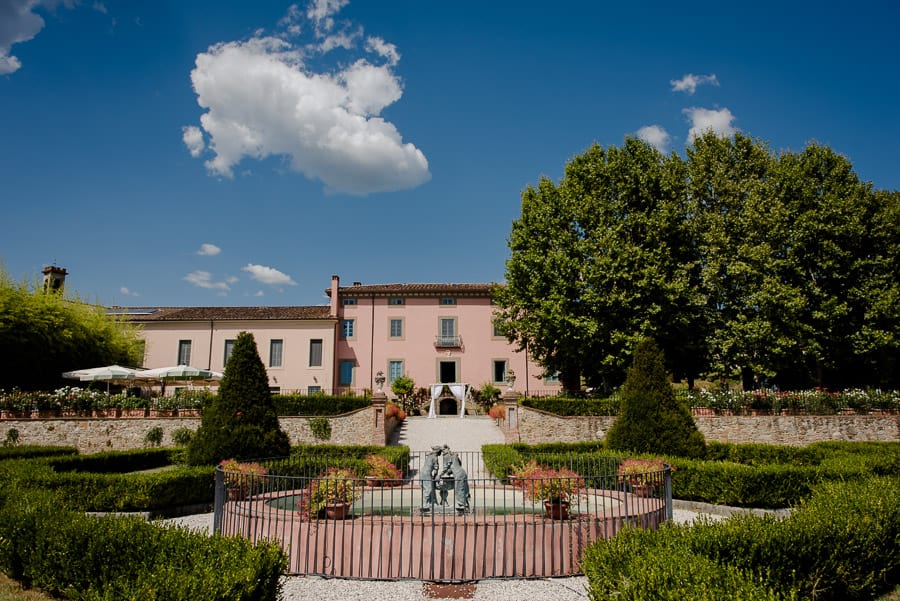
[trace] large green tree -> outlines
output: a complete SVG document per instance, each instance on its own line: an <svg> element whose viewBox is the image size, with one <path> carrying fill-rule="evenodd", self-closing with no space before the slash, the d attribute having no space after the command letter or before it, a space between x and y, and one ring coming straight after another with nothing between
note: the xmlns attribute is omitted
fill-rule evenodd
<svg viewBox="0 0 900 601"><path fill-rule="evenodd" d="M800 349L784 367L783 379L801 386L811 384L833 387L888 383L890 371L880 373L879 363L898 351L898 283L896 235L900 223L897 219L897 194L874 193L870 185L860 182L849 161L827 147L811 144L802 153L783 153L774 172L776 202L782 202L790 216L790 227L785 229L783 244L785 255L780 274L782 281L798 290L803 303L800 311L795 313Z"/></svg>
<svg viewBox="0 0 900 601"><path fill-rule="evenodd" d="M290 450L289 438L281 428L269 388L267 372L260 358L253 334L241 332L236 339L219 387L219 393L209 406L204 408L201 423L188 448L188 462L193 465L212 464L228 458L247 459L286 456Z"/></svg>
<svg viewBox="0 0 900 601"><path fill-rule="evenodd" d="M512 224L505 284L495 292L501 324L509 339L528 351L549 372L559 372L565 389L579 389L583 383L608 389L621 383L631 350L643 336L654 336L666 354L668 369L677 377L690 379L699 373L724 380L739 377L747 389L766 382L790 386L900 385L900 194L875 190L859 180L848 161L828 148L811 143L802 153L772 153L765 144L740 134L724 138L708 132L694 140L683 161L677 155L663 156L643 142L629 138L621 148L595 146L570 160L558 184L546 179L522 192L522 215Z"/></svg>
<svg viewBox="0 0 900 601"><path fill-rule="evenodd" d="M707 340L713 372L723 377L738 374L743 378L745 389L751 387L755 379L774 377L786 358L797 352L796 317L802 306L802 294L780 278L780 263L784 261L786 231L790 228L789 211L772 192L770 175L776 161L764 145L740 134L728 138L708 133L694 140L693 147L688 148L688 189L693 237L700 256L701 268L701 292L706 299L709 333Z"/></svg>
<svg viewBox="0 0 900 601"><path fill-rule="evenodd" d="M40 285L14 281L4 270L0 268L0 354L3 358L3 367L0 371L0 389L45 390L72 383L62 379L61 372L84 368L115 364L137 366L143 361L143 342L136 327L122 320L108 315L104 307L83 302L62 292L45 292Z"/></svg>
<svg viewBox="0 0 900 601"><path fill-rule="evenodd" d="M627 139L623 147L604 149L596 145L570 161L559 186L544 178L536 189L528 187L522 195L522 216L514 222L509 243L513 256L507 261L506 286L497 288L497 302L507 336L529 351L549 371L558 371L566 389L578 389L583 378L589 386L610 388L621 384L632 348L646 335L658 338L671 358L670 369L691 379L704 367L703 332L705 306L698 290L699 265L687 225L684 164L676 155L664 156L641 140Z"/></svg>

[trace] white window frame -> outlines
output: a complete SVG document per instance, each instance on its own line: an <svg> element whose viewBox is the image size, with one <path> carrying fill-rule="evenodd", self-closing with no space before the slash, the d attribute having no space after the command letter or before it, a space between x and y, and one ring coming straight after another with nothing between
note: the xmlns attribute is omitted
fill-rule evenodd
<svg viewBox="0 0 900 601"><path fill-rule="evenodd" d="M341 339L347 340L355 338L355 319L351 318L346 318L342 320L341 327Z"/></svg>
<svg viewBox="0 0 900 601"><path fill-rule="evenodd" d="M284 339L270 339L269 366L271 368L281 368L284 364ZM274 361L277 357L277 363Z"/></svg>
<svg viewBox="0 0 900 601"><path fill-rule="evenodd" d="M405 324L403 318L394 317L389 319L389 324L388 331L390 339L403 339L404 337ZM394 326L395 322L399 324L399 333L395 334L394 330Z"/></svg>
<svg viewBox="0 0 900 601"><path fill-rule="evenodd" d="M191 358L192 340L184 339L178 341L177 365L190 365Z"/></svg>

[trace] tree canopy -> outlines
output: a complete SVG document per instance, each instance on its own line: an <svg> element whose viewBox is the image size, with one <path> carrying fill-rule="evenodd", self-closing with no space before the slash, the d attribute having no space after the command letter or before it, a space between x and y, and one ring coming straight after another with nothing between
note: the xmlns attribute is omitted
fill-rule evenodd
<svg viewBox="0 0 900 601"><path fill-rule="evenodd" d="M58 291L45 292L40 285L14 281L4 270L0 268L0 355L4 362L0 374L0 389L45 390L72 382L61 379L64 371L115 364L137 366L143 361L143 342L136 327L128 322L109 316L103 307L87 303Z"/></svg>
<svg viewBox="0 0 900 601"><path fill-rule="evenodd" d="M707 375L723 378L741 377L747 387L763 381L803 386L899 385L896 368L900 341L900 269L900 193L875 190L859 181L848 160L827 147L811 144L801 152L772 153L765 144L740 134L726 139L709 133L696 139L683 158L674 153L666 157L641 140L628 138L622 147L593 147L570 160L558 184L546 178L523 191L521 215L511 227L505 285L496 290L498 313L507 338L529 351L547 372L558 372L565 388L576 389L582 384L608 389L621 384L633 349L644 337L653 337L663 349L669 370L681 380Z"/></svg>

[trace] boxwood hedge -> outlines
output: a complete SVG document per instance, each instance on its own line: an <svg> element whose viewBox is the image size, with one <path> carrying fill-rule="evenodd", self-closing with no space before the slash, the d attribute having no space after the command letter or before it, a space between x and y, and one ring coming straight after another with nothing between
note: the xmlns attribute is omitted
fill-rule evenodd
<svg viewBox="0 0 900 601"><path fill-rule="evenodd" d="M263 542L254 545L245 539L209 536L173 527L162 527L137 518L90 516L66 509L54 493L32 490L20 494L0 496L0 568L9 576L24 583L73 600L97 601L115 599L174 600L214 599L226 601L276 601L279 590L279 579L288 564L283 551L275 544Z"/></svg>
<svg viewBox="0 0 900 601"><path fill-rule="evenodd" d="M807 598L821 600L867 599L897 584L900 573L900 482L900 477L867 477L851 482L830 482L822 484L786 518L742 516L716 523L709 522L691 527L669 526L656 530L626 530L609 540L600 540L587 549L582 562L594 600L617 599L729 599L766 600Z"/></svg>

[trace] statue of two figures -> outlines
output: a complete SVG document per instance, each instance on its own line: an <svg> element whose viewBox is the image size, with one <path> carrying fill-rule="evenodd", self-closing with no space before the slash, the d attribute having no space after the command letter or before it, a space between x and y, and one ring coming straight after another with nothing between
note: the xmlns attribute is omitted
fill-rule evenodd
<svg viewBox="0 0 900 601"><path fill-rule="evenodd" d="M452 453L447 445L433 447L426 455L419 475L422 494L422 504L421 511L425 513L430 512L438 502L436 493L440 493L440 506L447 506L447 499L450 488L454 490L455 509L457 514L462 515L469 511L470 494L467 474L461 463L458 453ZM443 465L440 464L443 456Z"/></svg>

